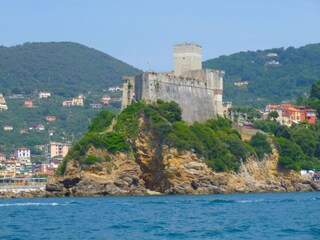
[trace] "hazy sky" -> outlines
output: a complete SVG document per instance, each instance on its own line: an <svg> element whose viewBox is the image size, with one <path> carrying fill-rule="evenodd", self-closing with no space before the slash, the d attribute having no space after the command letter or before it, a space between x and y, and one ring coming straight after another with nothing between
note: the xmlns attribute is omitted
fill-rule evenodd
<svg viewBox="0 0 320 240"><path fill-rule="evenodd" d="M297 47L312 43L320 43L320 0L314 0L209 0L84 0L0 0L0 45L11 46L26 42L67 41L77 42L102 51L143 70L150 71L172 71L173 59L173 45L185 41L200 44L203 48L203 60L242 51L292 46Z"/></svg>

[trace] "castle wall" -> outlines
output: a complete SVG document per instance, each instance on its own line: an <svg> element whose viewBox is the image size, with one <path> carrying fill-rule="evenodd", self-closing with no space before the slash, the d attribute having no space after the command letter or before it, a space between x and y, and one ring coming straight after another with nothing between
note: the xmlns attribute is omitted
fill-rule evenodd
<svg viewBox="0 0 320 240"><path fill-rule="evenodd" d="M215 118L217 114L223 114L222 109L222 77L224 72L220 71L206 70L198 70L193 73L200 77L197 79L185 77L179 77L172 75L157 73L145 73L135 78L135 98L137 101L144 99L148 102L154 102L158 99L161 99L165 101L174 101L178 103L182 109L182 116L183 120L189 123L192 123L196 121L203 122L211 118Z"/></svg>

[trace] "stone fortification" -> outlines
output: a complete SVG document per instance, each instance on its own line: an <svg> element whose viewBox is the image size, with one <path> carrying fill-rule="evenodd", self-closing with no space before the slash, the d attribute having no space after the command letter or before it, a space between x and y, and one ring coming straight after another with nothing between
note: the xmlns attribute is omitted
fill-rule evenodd
<svg viewBox="0 0 320 240"><path fill-rule="evenodd" d="M196 121L201 122L214 118L218 115L223 115L222 104L223 82L224 72L219 70L202 69L201 60L201 46L184 43L174 46L174 71L170 73L161 73L147 72L135 77L123 77L124 84L123 88L122 109L126 108L130 104L134 101L144 100L149 103L155 102L158 98L165 101L174 101L178 103L182 109L182 117L185 122L192 123Z"/></svg>
<svg viewBox="0 0 320 240"><path fill-rule="evenodd" d="M195 44L185 43L181 43L183 44L178 44L174 46L174 73L176 76L180 76L187 72L191 70L195 70L202 69L202 51L201 46Z"/></svg>

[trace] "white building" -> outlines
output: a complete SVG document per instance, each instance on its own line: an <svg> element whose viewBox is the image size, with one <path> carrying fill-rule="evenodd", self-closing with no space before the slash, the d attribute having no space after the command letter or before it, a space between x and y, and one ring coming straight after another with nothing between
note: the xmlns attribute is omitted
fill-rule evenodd
<svg viewBox="0 0 320 240"><path fill-rule="evenodd" d="M51 93L49 92L39 92L39 98L41 99L42 98L46 98L51 97Z"/></svg>
<svg viewBox="0 0 320 240"><path fill-rule="evenodd" d="M15 159L22 161L29 160L30 160L31 156L30 149L26 148L20 148L17 150L15 150L14 155Z"/></svg>

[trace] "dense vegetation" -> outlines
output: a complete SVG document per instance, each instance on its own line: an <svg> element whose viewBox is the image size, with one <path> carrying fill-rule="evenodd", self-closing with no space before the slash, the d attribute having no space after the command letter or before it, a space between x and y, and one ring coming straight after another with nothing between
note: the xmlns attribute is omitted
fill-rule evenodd
<svg viewBox="0 0 320 240"><path fill-rule="evenodd" d="M95 91L107 88L114 85L118 85L122 83L121 77L124 75L137 75L141 71L102 52L96 50L76 43L68 42L48 42L46 43L27 43L12 47L6 47L0 46L0 91L6 95L14 93L31 93L36 89L43 91L49 91L56 95L72 97L89 89Z"/></svg>
<svg viewBox="0 0 320 240"><path fill-rule="evenodd" d="M271 103L278 103L284 100L295 100L299 95L303 95L309 92L310 85L316 80L320 78L320 44L311 44L303 47L297 48L290 47L286 49L282 48L274 49L242 52L226 56L221 56L215 59L208 60L203 63L203 67L207 68L224 70L226 73L224 80L224 101L231 101L237 106L243 105L257 107L261 107ZM238 87L233 84L240 81L249 81L249 84ZM267 56L268 53L276 53L278 56Z"/></svg>
<svg viewBox="0 0 320 240"><path fill-rule="evenodd" d="M254 127L258 128L274 136L274 141L279 151L279 165L286 169L292 169L296 170L303 169L320 169L320 123L318 122L314 125L302 124L298 125L294 125L290 128L285 126L280 125L280 123L276 121L271 120L267 121L263 120L258 120L254 122Z"/></svg>
<svg viewBox="0 0 320 240"><path fill-rule="evenodd" d="M177 103L173 102L165 102L159 100L153 104L147 104L142 101L131 105L118 115L117 122L112 132L104 133L114 116L114 115L105 111L101 113L94 119L89 127L90 131L73 146L61 167L70 159L78 160L82 163L90 164L103 161L105 159L88 157L87 152L90 147L101 148L106 149L111 155L118 151L130 151L135 149L135 139L138 138L140 131L150 131L154 133L158 142L159 148L164 145L176 148L180 151L187 150L194 152L210 166L214 171L236 171L242 161L244 162L251 155L257 155L259 159L263 159L265 153L270 153L272 150L265 134L258 134L253 137L251 141L245 142L241 141L241 136L237 130L231 128L231 122L225 118L219 117L215 120L209 120L204 123L198 123L196 122L192 125L187 125L181 118L181 110ZM139 118L143 117L146 123L146 129L139 129Z"/></svg>

